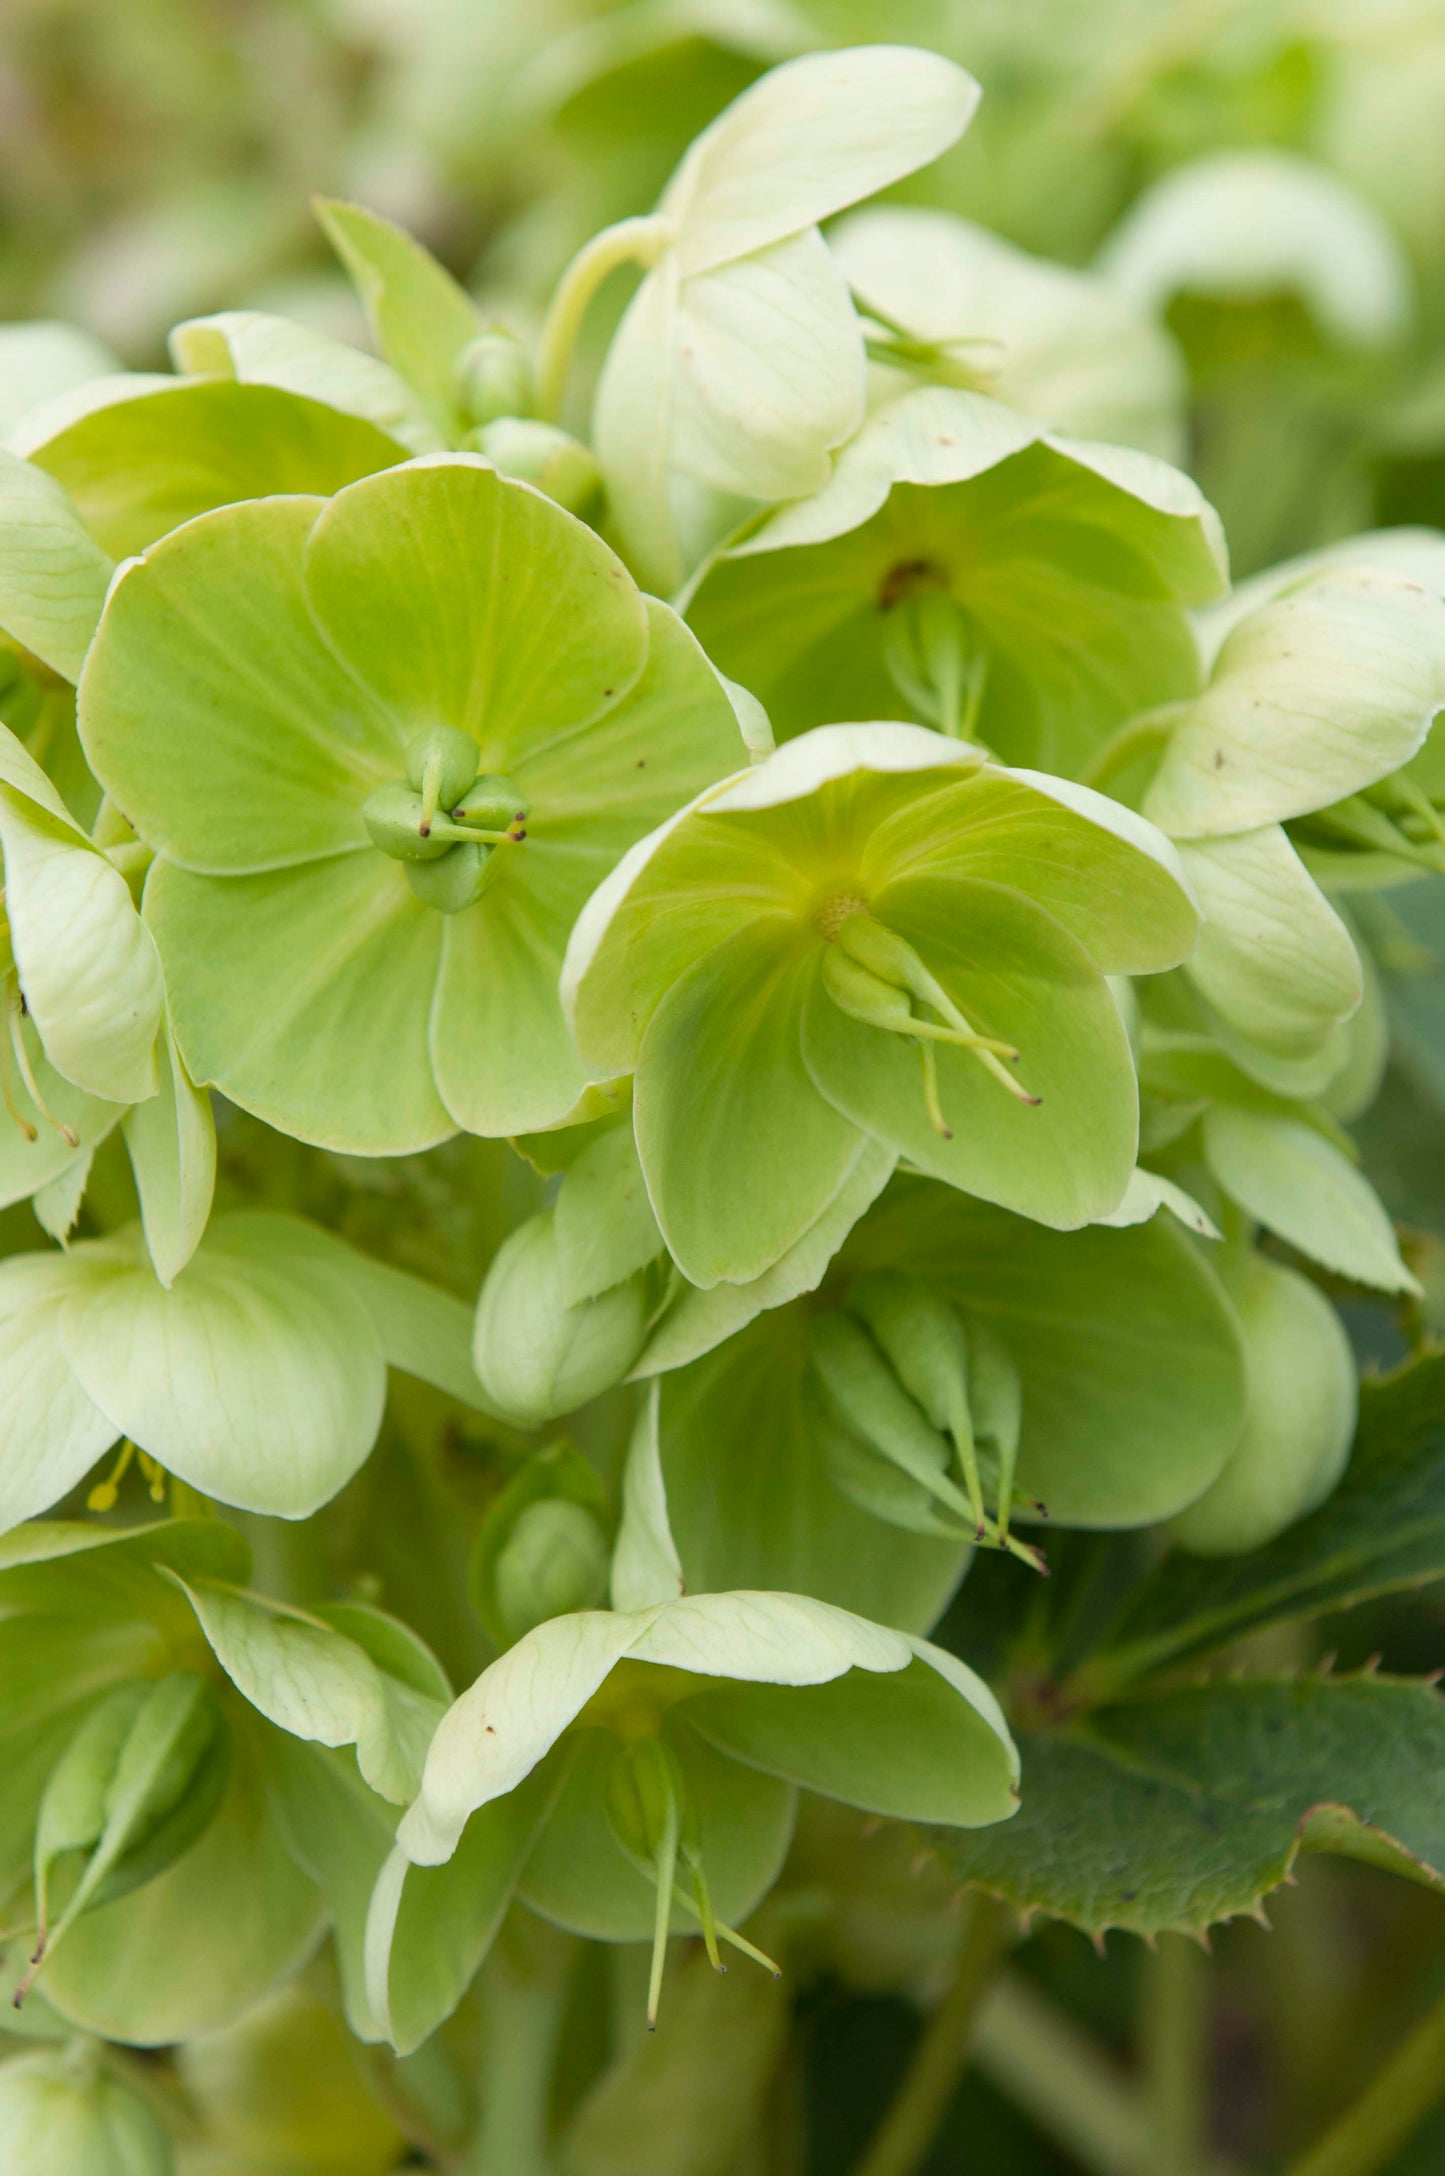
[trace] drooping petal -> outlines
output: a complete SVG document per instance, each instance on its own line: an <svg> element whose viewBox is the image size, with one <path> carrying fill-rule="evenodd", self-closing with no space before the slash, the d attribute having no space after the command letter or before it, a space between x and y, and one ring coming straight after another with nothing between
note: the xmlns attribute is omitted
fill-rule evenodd
<svg viewBox="0 0 1445 2176"><path fill-rule="evenodd" d="M720 1748L771 1773L875 1814L969 1827L1006 1819L1017 1807L1018 1756L1001 1713L987 1687L960 1663L919 1641L897 1675L880 1676L858 1669L819 1686L715 1686L687 1704L687 1716Z"/></svg>
<svg viewBox="0 0 1445 2176"><path fill-rule="evenodd" d="M116 560L144 550L169 531L209 510L241 501L290 494L329 496L347 484L395 462L398 444L367 421L269 385L138 375L102 380L32 412L12 437L11 446L53 477L69 495L97 543Z"/></svg>
<svg viewBox="0 0 1445 2176"><path fill-rule="evenodd" d="M1285 1056L1309 1056L1357 1009L1363 992L1361 964L1349 932L1308 873L1282 829L1274 825L1232 836L1186 843L1181 850L1184 866L1206 918L1186 970L1213 1008L1247 1039Z"/></svg>
<svg viewBox="0 0 1445 2176"><path fill-rule="evenodd" d="M339 494L319 516L305 551L305 590L317 622L338 658L403 722L404 736L441 723L468 731L480 742L482 772L512 774L527 755L600 716L628 692L646 662L648 634L644 602L623 567L595 533L533 488L502 476L479 456L450 454L403 465Z"/></svg>
<svg viewBox="0 0 1445 2176"><path fill-rule="evenodd" d="M1204 1115L1204 1150L1214 1177L1243 1209L1305 1255L1344 1277L1389 1292L1418 1293L1418 1284L1402 1262L1391 1221L1369 1182L1315 1126L1283 1115L1219 1103Z"/></svg>
<svg viewBox="0 0 1445 2176"><path fill-rule="evenodd" d="M655 1214L669 1249L688 1281L703 1288L760 1277L800 1240L831 1203L857 1154L858 1128L824 1101L804 1063L801 1039L805 1003L820 966L820 947L801 945L793 925L775 917L754 921L705 955L672 986L653 1015L639 1054L634 1115L639 1151Z"/></svg>
<svg viewBox="0 0 1445 2176"><path fill-rule="evenodd" d="M370 790L401 772L402 728L334 657L317 633L301 589L302 553L320 504L314 499L290 498L225 508L167 538L123 571L112 592L80 692L79 728L89 761L108 792L148 843L183 867L215 873L274 869L370 846L360 810Z"/></svg>
<svg viewBox="0 0 1445 2176"><path fill-rule="evenodd" d="M167 1292L134 1242L75 1250L89 1272L70 1294L61 1316L60 1345L76 1379L113 1426L208 1496L277 1517L304 1518L336 1493L368 1455L380 1424L386 1373L374 1325L358 1299L333 1272L290 1246L290 1219L253 1216L220 1220Z"/></svg>
<svg viewBox="0 0 1445 2176"><path fill-rule="evenodd" d="M50 1506L69 1491L120 1432L77 1383L61 1349L58 1332L61 1309L86 1273L59 1255L19 1255L0 1264L0 1418L0 1529L7 1530Z"/></svg>
<svg viewBox="0 0 1445 2176"><path fill-rule="evenodd" d="M456 1129L434 1085L427 1031L440 960L443 918L414 898L400 865L369 851L265 875L230 878L201 877L160 862L147 883L146 916L165 964L175 1035L190 1078L217 1086L235 1102L299 1138L354 1154L402 1154L433 1145Z"/></svg>
<svg viewBox="0 0 1445 2176"><path fill-rule="evenodd" d="M739 97L693 143L669 184L658 208L677 224L683 269L690 274L739 258L820 221L931 161L962 134L979 103L979 87L968 74L940 55L900 46L878 45L804 56L770 71Z"/></svg>
<svg viewBox="0 0 1445 2176"><path fill-rule="evenodd" d="M1387 776L1418 752L1445 697L1445 602L1419 585L1371 568L1330 572L1274 599L1236 625L1219 650L1208 689L1185 709L1173 731L1146 802L1146 814L1178 840L1234 833L1318 810Z"/></svg>
<svg viewBox="0 0 1445 2176"><path fill-rule="evenodd" d="M973 1053L939 1044L937 1062L942 1109L952 1137L944 1140L932 1127L922 1094L919 1053L910 1042L845 1015L817 982L808 996L803 1045L810 1076L835 1108L935 1177L1058 1229L1070 1229L1109 1211L1121 1199L1136 1160L1137 1096L1127 1037L1108 987L1079 942L1022 894L968 880L912 879L895 884L879 904L887 925L910 943L977 1033L1000 1039L1019 1050L1018 1078L1040 1104L1024 1104L988 1073Z"/></svg>
<svg viewBox="0 0 1445 2176"><path fill-rule="evenodd" d="M42 470L8 453L0 453L0 627L66 679L76 680L103 605L112 567L110 558L92 538L63 490Z"/></svg>

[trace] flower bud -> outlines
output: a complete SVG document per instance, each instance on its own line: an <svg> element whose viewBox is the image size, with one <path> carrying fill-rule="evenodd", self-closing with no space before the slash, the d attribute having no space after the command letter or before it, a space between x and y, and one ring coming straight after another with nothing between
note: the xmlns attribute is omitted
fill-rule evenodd
<svg viewBox="0 0 1445 2176"><path fill-rule="evenodd" d="M478 449L504 474L533 485L568 511L580 515L592 506L600 494L600 474L592 452L578 440L554 425L508 415L469 435Z"/></svg>
<svg viewBox="0 0 1445 2176"><path fill-rule="evenodd" d="M461 351L455 366L454 383L457 402L471 424L483 427L503 417L519 418L529 415L534 400L530 359L520 339L499 327L477 336Z"/></svg>
<svg viewBox="0 0 1445 2176"><path fill-rule="evenodd" d="M555 1496L529 1504L519 1515L493 1566L492 1577L497 1613L509 1639L515 1641L551 1617L604 1606L607 1592L610 1553L600 1525L583 1504Z"/></svg>
<svg viewBox="0 0 1445 2176"><path fill-rule="evenodd" d="M642 1349L647 1325L646 1273L641 1272L595 1297L569 1308L563 1297L551 1210L529 1219L506 1239L489 1269L479 1299L473 1348L475 1367L485 1395L500 1416L521 1427L535 1427L571 1411L622 1380Z"/></svg>
<svg viewBox="0 0 1445 2176"><path fill-rule="evenodd" d="M172 2176L174 2161L170 2141L150 2108L136 2093L102 2068L93 2050L80 2046L63 2050L49 2048L8 2060L0 2069L0 2164L9 2176Z"/></svg>
<svg viewBox="0 0 1445 2176"><path fill-rule="evenodd" d="M1314 1285L1295 1271L1253 1252L1222 1259L1218 1271L1234 1304L1243 1338L1247 1400L1243 1432L1222 1471L1200 1498L1171 1523L1170 1533L1182 1549L1205 1556L1228 1556L1260 1547L1323 1501L1337 1483L1348 1460L1357 1412L1356 1378L1348 1339L1336 1311Z"/></svg>

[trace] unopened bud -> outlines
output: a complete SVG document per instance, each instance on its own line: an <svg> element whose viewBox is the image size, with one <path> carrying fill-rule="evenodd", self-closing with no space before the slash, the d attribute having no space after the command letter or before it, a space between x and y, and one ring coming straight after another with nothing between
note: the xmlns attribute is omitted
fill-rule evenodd
<svg viewBox="0 0 1445 2176"><path fill-rule="evenodd" d="M1315 1286L1298 1273L1258 1253L1226 1253L1217 1266L1235 1310L1244 1341L1246 1413L1242 1434L1214 1483L1171 1524L1171 1534L1183 1549L1205 1556L1227 1556L1258 1548L1318 1505L1337 1483L1347 1462L1357 1413L1357 1382L1349 1342L1336 1311Z"/></svg>
<svg viewBox="0 0 1445 2176"><path fill-rule="evenodd" d="M454 369L454 386L458 405L473 426L485 426L502 417L526 417L531 411L534 396L531 363L522 342L506 330L493 329L472 340L461 352Z"/></svg>
<svg viewBox="0 0 1445 2176"><path fill-rule="evenodd" d="M610 1558L607 1543L598 1522L583 1504L556 1496L529 1504L518 1516L492 1568L492 1580L497 1612L508 1638L515 1642L540 1623L560 1615L601 1607L605 1603Z"/></svg>
<svg viewBox="0 0 1445 2176"><path fill-rule="evenodd" d="M551 1210L529 1219L507 1238L490 1267L479 1298L473 1349L476 1370L487 1399L500 1416L523 1428L536 1427L573 1410L622 1380L642 1349L647 1327L647 1287L642 1271L597 1296L569 1308L564 1299Z"/></svg>
<svg viewBox="0 0 1445 2176"><path fill-rule="evenodd" d="M600 474L593 454L583 443L554 425L508 415L469 435L471 442L504 474L533 485L568 511L582 516L600 497Z"/></svg>
<svg viewBox="0 0 1445 2176"><path fill-rule="evenodd" d="M49 2048L11 2058L0 2069L0 2166L11 2176L172 2176L174 2162L170 2141L146 2101L104 2068L91 2049L79 2044L65 2049Z"/></svg>

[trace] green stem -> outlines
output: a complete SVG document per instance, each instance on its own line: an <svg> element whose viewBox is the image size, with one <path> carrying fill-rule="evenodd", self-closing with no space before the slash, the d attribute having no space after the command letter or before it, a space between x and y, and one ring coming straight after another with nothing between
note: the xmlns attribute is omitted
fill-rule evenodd
<svg viewBox="0 0 1445 2176"><path fill-rule="evenodd" d="M1017 1938L1017 1921L1012 1909L979 1892L972 1900L953 1985L927 2026L898 2093L856 2171L856 2176L914 2176L930 2150L969 2058L974 2024L979 2005L1006 1951Z"/></svg>
<svg viewBox="0 0 1445 2176"><path fill-rule="evenodd" d="M1443 1995L1406 2039L1352 2107L1288 2171L1286 2176L1376 2176L1445 2096L1445 1999Z"/></svg>
<svg viewBox="0 0 1445 2176"><path fill-rule="evenodd" d="M579 251L561 277L550 306L542 334L538 366L536 407L539 417L555 421L560 411L568 372L583 318L598 289L614 270L629 262L651 268L671 237L671 223L652 215L626 219L598 233Z"/></svg>
<svg viewBox="0 0 1445 2176"><path fill-rule="evenodd" d="M1149 2137L1142 2104L1108 2054L1019 1973L1002 1975L979 2016L975 2051L980 2070L1043 2134L1073 2156L1093 2176L1138 2176L1147 2166Z"/></svg>
<svg viewBox="0 0 1445 2176"><path fill-rule="evenodd" d="M1209 1986L1204 1952L1185 1936L1164 1934L1146 1964L1142 1985L1139 2039L1143 2072L1145 2114L1151 2135L1148 2166L1155 2176L1197 2176L1207 2157Z"/></svg>
<svg viewBox="0 0 1445 2176"><path fill-rule="evenodd" d="M477 2123L459 2164L457 2176L556 2176L549 2142L551 2084L570 1988L577 1945L548 1927L518 1924L515 1919L507 1925L488 1963L482 1984L483 2042Z"/></svg>

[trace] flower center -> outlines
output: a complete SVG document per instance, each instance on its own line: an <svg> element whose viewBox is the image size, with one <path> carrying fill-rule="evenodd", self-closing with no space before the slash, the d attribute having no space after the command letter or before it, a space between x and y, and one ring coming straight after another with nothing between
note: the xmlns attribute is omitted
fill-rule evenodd
<svg viewBox="0 0 1445 2176"><path fill-rule="evenodd" d="M520 844L526 837L527 805L514 781L502 775L478 775L479 751L470 736L450 727L435 727L415 737L406 750L406 778L377 788L363 805L362 816L374 846L404 865L411 887L423 902L445 913L456 913L476 903L497 873L494 848Z"/></svg>

